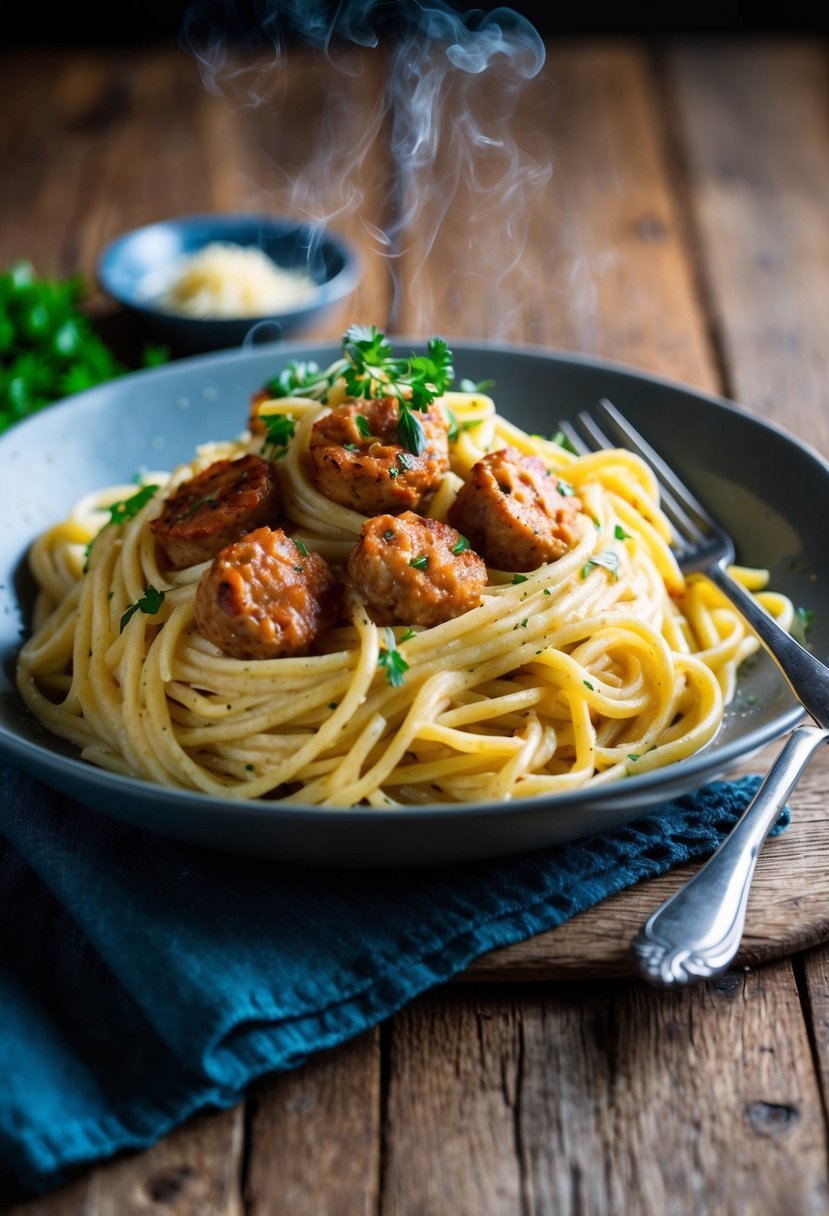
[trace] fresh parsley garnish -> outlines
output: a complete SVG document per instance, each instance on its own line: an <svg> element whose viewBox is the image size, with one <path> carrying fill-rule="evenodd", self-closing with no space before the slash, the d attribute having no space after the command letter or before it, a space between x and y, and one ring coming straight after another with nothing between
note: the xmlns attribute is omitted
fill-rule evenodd
<svg viewBox="0 0 829 1216"><path fill-rule="evenodd" d="M274 455L279 456L284 454L295 432L296 422L290 415L280 414L263 417L266 434L263 450L270 447L274 449Z"/></svg>
<svg viewBox="0 0 829 1216"><path fill-rule="evenodd" d="M119 526L133 518L150 500L160 488L157 484L148 483L127 499L122 500L101 509L109 512L110 518L86 546L84 573L87 569L92 548L97 537L108 526Z"/></svg>
<svg viewBox="0 0 829 1216"><path fill-rule="evenodd" d="M572 484L558 476L557 481L557 487L559 494L565 497L575 496L575 489Z"/></svg>
<svg viewBox="0 0 829 1216"><path fill-rule="evenodd" d="M640 754L628 754L627 758L632 762L636 762L640 758Z"/></svg>
<svg viewBox="0 0 829 1216"><path fill-rule="evenodd" d="M585 579L594 567L602 567L610 573L614 581L618 578L619 556L612 550L605 550L599 554L588 560L582 568L580 574L581 579Z"/></svg>
<svg viewBox="0 0 829 1216"><path fill-rule="evenodd" d="M383 533L383 537L387 542L391 542L394 538L395 534L392 529L385 529Z"/></svg>
<svg viewBox="0 0 829 1216"><path fill-rule="evenodd" d="M574 455L579 455L578 451L564 431L560 429L551 437L551 441L555 443L562 448Z"/></svg>
<svg viewBox="0 0 829 1216"><path fill-rule="evenodd" d="M422 554L410 560L409 565L414 568L421 570L426 569L428 566L429 559L427 554Z"/></svg>
<svg viewBox="0 0 829 1216"><path fill-rule="evenodd" d="M355 325L348 329L342 340L342 357L321 373L314 363L291 363L265 386L274 397L298 395L324 401L335 381L341 380L351 398L368 400L391 396L397 400L399 409L398 438L401 445L416 455L421 455L426 447L426 433L415 413L428 411L430 404L448 388L454 376L451 352L443 338L433 337L428 341L426 355L396 356L386 336L374 326Z"/></svg>
<svg viewBox="0 0 829 1216"><path fill-rule="evenodd" d="M460 382L459 387L460 391L471 393L485 392L494 387L494 380L488 379L483 380L476 383L467 378L463 378Z"/></svg>
<svg viewBox="0 0 829 1216"><path fill-rule="evenodd" d="M303 541L300 538L296 537L292 539L294 539L294 543L296 547L302 556L306 557L309 555L308 550Z"/></svg>
<svg viewBox="0 0 829 1216"><path fill-rule="evenodd" d="M153 615L158 612L165 599L165 592L157 590L154 586L150 585L145 588L144 595L124 612L120 620L119 633L123 632L126 626L134 614L139 611L144 614Z"/></svg>
<svg viewBox="0 0 829 1216"><path fill-rule="evenodd" d="M370 425L367 418L364 415L357 413L354 420L358 430L363 438L368 438L372 434Z"/></svg>
<svg viewBox="0 0 829 1216"><path fill-rule="evenodd" d="M512 584L516 585L528 581L527 576L519 573L514 573L512 580Z"/></svg>
<svg viewBox="0 0 829 1216"><path fill-rule="evenodd" d="M386 678L390 685L396 688L401 687L404 681L405 672L409 669L409 665L397 649L394 634L391 628L386 627L387 645L386 650L381 650L377 663L384 669Z"/></svg>
<svg viewBox="0 0 829 1216"><path fill-rule="evenodd" d="M469 542L467 538L461 534L459 534L458 542L453 546L451 552L456 555L459 555L469 548Z"/></svg>
<svg viewBox="0 0 829 1216"><path fill-rule="evenodd" d="M315 362L309 361L292 361L280 372L266 383L265 387L273 399L277 399L288 396L307 396L309 388L316 388L323 380L325 388L330 388L330 384Z"/></svg>
<svg viewBox="0 0 829 1216"><path fill-rule="evenodd" d="M58 399L120 376L127 370L97 334L88 318L80 309L87 288L79 276L61 280L38 277L31 263L19 261L0 274L0 432ZM164 358L162 347L146 352L145 364L162 362Z"/></svg>
<svg viewBox="0 0 829 1216"><path fill-rule="evenodd" d="M591 691L594 691L594 687L592 683L591 682L587 680L583 680L583 684Z"/></svg>
<svg viewBox="0 0 829 1216"><path fill-rule="evenodd" d="M459 426L457 418L454 412L450 408L446 407L445 412L448 422L448 441L454 443L459 435Z"/></svg>
<svg viewBox="0 0 829 1216"><path fill-rule="evenodd" d="M631 538L631 534L627 533L621 524L616 524L614 528L614 535L617 540L623 540Z"/></svg>

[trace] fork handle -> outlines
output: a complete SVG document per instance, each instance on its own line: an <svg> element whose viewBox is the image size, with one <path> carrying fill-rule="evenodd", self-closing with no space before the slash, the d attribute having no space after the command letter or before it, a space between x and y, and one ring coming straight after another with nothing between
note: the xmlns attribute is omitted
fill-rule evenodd
<svg viewBox="0 0 829 1216"><path fill-rule="evenodd" d="M705 571L706 575L734 604L769 651L795 694L811 716L821 723L829 723L829 682L827 668L785 631L730 574L722 564L716 564Z"/></svg>
<svg viewBox="0 0 829 1216"><path fill-rule="evenodd" d="M632 944L638 968L646 979L663 986L678 986L722 973L734 959L742 937L750 886L760 848L815 750L829 739L829 730L804 724L792 732L753 799L726 840L704 866L651 916Z"/></svg>

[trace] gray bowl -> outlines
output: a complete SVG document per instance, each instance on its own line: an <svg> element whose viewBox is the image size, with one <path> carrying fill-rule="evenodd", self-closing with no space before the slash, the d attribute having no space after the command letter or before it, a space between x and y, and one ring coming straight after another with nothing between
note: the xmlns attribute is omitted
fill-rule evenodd
<svg viewBox="0 0 829 1216"><path fill-rule="evenodd" d="M101 253L96 273L102 289L137 317L149 337L161 341L177 353L197 353L241 346L250 336L263 329L269 341L301 332L354 290L361 273L357 254L341 237L318 225L282 217L252 214L216 214L171 219L136 229L116 239ZM148 277L162 273L184 255L193 254L215 240L260 249L281 268L306 272L316 284L313 293L301 303L282 311L238 318L196 318L166 311L152 302L143 289Z"/></svg>
<svg viewBox="0 0 829 1216"><path fill-rule="evenodd" d="M330 345L291 344L199 358L124 377L45 410L0 437L0 476L7 508L0 536L0 650L6 675L0 695L0 754L96 810L162 834L231 851L335 865L388 865L441 862L512 853L584 836L627 822L650 808L723 774L737 761L791 729L803 715L773 663L765 655L751 662L717 739L699 753L665 769L628 778L602 788L516 802L406 808L386 812L363 808L329 810L265 802L241 803L158 786L98 770L44 730L26 712L13 685L14 657L26 628L34 590L25 565L25 552L37 532L59 519L84 491L131 479L139 467L160 468L190 459L196 442L238 434L246 423L249 394L292 358L328 363L340 352ZM809 641L821 659L829 653L829 620L825 590L829 583L829 465L805 444L729 402L609 363L528 348L489 347L453 341L457 377L493 378L499 411L530 431L555 432L558 420L609 396L663 453L734 536L741 562L769 568L773 585L816 614ZM395 345L408 350L414 343L396 338Z"/></svg>

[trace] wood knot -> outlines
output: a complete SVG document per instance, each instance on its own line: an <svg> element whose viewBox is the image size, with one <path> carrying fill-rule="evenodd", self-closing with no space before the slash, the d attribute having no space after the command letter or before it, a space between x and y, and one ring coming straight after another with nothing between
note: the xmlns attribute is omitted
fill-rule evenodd
<svg viewBox="0 0 829 1216"><path fill-rule="evenodd" d="M651 213L645 213L634 222L635 235L644 242L657 243L665 240L668 235L668 228L666 223L659 217Z"/></svg>
<svg viewBox="0 0 829 1216"><path fill-rule="evenodd" d="M794 1105L769 1103L762 1101L758 1101L748 1105L746 1109L746 1116L750 1127L757 1135L769 1138L783 1134L800 1120L800 1110Z"/></svg>
<svg viewBox="0 0 829 1216"><path fill-rule="evenodd" d="M709 988L718 994L733 998L736 998L739 993L742 989L743 983L741 976L733 971L729 971L709 981Z"/></svg>
<svg viewBox="0 0 829 1216"><path fill-rule="evenodd" d="M195 1169L188 1165L183 1165L174 1169L160 1173L148 1179L145 1184L145 1192L152 1202L162 1204L168 1204L177 1197L195 1175Z"/></svg>

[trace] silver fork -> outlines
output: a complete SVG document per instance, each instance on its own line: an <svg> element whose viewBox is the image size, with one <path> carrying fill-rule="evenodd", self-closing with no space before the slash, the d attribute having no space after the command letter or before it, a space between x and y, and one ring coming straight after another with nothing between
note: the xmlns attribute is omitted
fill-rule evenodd
<svg viewBox="0 0 829 1216"><path fill-rule="evenodd" d="M734 543L649 443L609 401L603 399L592 415L584 410L573 422L563 421L560 428L580 453L622 446L640 455L652 468L660 484L663 507L676 532L676 555L683 572L702 571L731 600L772 656L801 704L817 725L801 724L792 732L753 799L721 847L685 885L654 912L631 945L641 974L656 984L675 986L714 976L726 970L736 954L743 934L748 896L757 858L763 843L814 752L829 739L829 670L784 630L726 570L735 557Z"/></svg>

